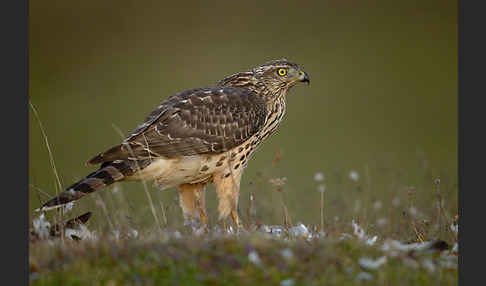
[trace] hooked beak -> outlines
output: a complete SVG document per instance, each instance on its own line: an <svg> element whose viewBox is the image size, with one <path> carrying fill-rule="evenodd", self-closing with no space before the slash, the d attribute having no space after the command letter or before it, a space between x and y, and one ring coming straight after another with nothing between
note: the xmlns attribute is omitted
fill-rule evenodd
<svg viewBox="0 0 486 286"><path fill-rule="evenodd" d="M310 82L310 79L307 73L303 71L300 71L299 74L299 81L304 83L306 82L309 86Z"/></svg>

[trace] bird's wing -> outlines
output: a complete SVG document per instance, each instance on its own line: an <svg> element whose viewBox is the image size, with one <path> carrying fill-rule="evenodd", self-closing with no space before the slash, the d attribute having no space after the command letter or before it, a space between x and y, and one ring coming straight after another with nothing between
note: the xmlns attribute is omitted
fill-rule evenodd
<svg viewBox="0 0 486 286"><path fill-rule="evenodd" d="M146 118L145 122L138 127L120 144L92 158L88 163L95 164L117 160L134 159L145 159L157 157L165 157L170 158L200 154L216 154L224 152L243 143L262 128L265 122L266 114L266 105L264 99L256 93L242 89L214 87L189 90L173 95L166 100Z"/></svg>

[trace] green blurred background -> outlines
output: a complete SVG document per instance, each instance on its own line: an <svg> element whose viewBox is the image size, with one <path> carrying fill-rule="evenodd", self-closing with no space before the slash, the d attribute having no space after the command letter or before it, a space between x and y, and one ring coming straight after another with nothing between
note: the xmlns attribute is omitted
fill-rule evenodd
<svg viewBox="0 0 486 286"><path fill-rule="evenodd" d="M206 3L181 1L45 1L30 1L30 101L36 107L46 132L63 188L94 170L84 164L90 157L122 141L114 125L126 135L139 125L148 113L169 95L190 88L212 85L227 75L250 69L267 61L284 57L301 65L311 78L311 86L297 86L289 93L287 114L277 133L267 140L254 157L245 172L242 183L240 213L245 217L249 192L256 193L259 217L267 224L282 222L281 194L267 181L271 178L286 177L283 198L293 222L318 223L320 199L314 174L319 171L325 175L325 221L349 220L364 213L355 213L357 200L370 210L373 202L380 201L391 209L391 199L398 197L406 203L408 187L415 187L417 206L433 211L434 179L441 177L442 190L451 215L457 206L457 1L452 1L254 1L210 1ZM29 136L30 210L39 206L38 190L54 195L56 183L45 143L37 122L31 110ZM123 194L132 207L138 223L154 223L141 183L123 183ZM149 190L153 200L162 200L173 223L179 223L181 219L174 190L160 192L149 183ZM75 212L95 211L94 222L103 222L103 214L92 198L84 198L76 206ZM216 197L212 188L208 192L210 219L216 220ZM356 183L347 176L352 169L361 176ZM109 202L112 191L104 191L99 194Z"/></svg>

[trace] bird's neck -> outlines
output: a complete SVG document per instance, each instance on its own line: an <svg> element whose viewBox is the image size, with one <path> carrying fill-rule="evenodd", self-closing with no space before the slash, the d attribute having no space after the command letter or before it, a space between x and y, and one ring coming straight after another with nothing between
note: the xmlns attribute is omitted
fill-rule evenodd
<svg viewBox="0 0 486 286"><path fill-rule="evenodd" d="M219 85L217 86L238 88L251 89L254 87L255 83L253 79L253 73L251 72L243 72L241 73L235 74L227 77L222 80L216 85Z"/></svg>

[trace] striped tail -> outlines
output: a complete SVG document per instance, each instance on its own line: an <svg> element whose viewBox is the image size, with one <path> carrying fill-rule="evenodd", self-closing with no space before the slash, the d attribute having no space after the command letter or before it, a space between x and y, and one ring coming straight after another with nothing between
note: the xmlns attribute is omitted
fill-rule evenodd
<svg viewBox="0 0 486 286"><path fill-rule="evenodd" d="M134 174L137 170L145 168L150 162L150 160L141 160L137 161L127 160L123 161L119 160L120 161L104 162L98 170L90 174L83 179L72 185L62 192L56 197L43 204L40 208L36 209L36 211L45 211L61 207L70 202L77 200L85 195L102 189L116 182L121 181L125 178Z"/></svg>

